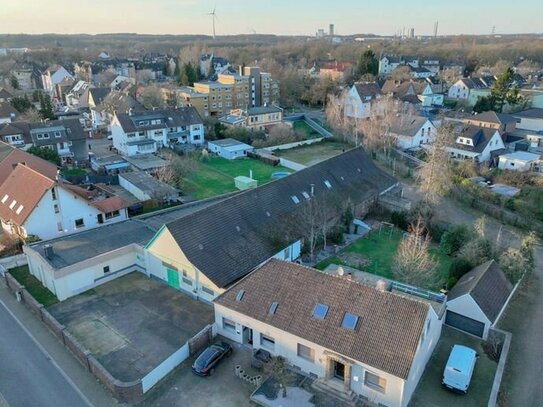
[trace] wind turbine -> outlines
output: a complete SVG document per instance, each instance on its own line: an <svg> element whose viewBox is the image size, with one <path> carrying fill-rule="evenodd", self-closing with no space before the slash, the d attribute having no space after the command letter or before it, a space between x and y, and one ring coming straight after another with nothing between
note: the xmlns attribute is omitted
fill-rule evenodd
<svg viewBox="0 0 543 407"><path fill-rule="evenodd" d="M212 12L208 13L208 15L212 16L213 34L213 38L215 41L216 34L215 25L216 13L216 6L215 6Z"/></svg>

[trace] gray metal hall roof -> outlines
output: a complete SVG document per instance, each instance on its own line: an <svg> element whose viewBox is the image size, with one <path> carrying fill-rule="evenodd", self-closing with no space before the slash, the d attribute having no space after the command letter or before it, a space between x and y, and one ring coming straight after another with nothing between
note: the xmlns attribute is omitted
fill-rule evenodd
<svg viewBox="0 0 543 407"><path fill-rule="evenodd" d="M273 256L281 249L270 235L290 220L287 218L302 208L309 197L312 186L316 197L325 196L336 199L340 202L350 199L355 204L372 198L396 184L396 180L375 166L362 148L355 148L345 153L283 178L254 189L243 192L205 209L166 224L167 227L188 259L218 287L227 287ZM302 237L298 234L291 243Z"/></svg>

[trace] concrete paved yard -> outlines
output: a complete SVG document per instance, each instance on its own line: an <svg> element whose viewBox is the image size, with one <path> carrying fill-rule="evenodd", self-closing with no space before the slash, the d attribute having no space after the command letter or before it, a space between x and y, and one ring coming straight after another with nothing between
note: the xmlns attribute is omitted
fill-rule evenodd
<svg viewBox="0 0 543 407"><path fill-rule="evenodd" d="M213 310L211 306L195 300L161 282L150 279L138 272L134 272L53 306L48 309L81 343L89 349L114 377L126 381L135 380L144 376L179 348L185 344L187 340L213 321Z"/></svg>
<svg viewBox="0 0 543 407"><path fill-rule="evenodd" d="M221 361L212 376L206 377L200 377L193 374L191 370L191 366L196 357L189 358L164 380L158 388L151 391L146 400L138 404L138 407L175 407L180 406L203 407L245 407L255 404L250 404L249 397L256 388L235 376L235 366L239 364L249 375L265 374L250 367L251 357L251 350L238 344L227 341L233 345L233 352L231 356ZM224 338L216 337L215 342L226 340Z"/></svg>
<svg viewBox="0 0 543 407"><path fill-rule="evenodd" d="M444 325L441 337L421 379L410 403L409 407L435 407L442 406L453 407L457 406L466 407L478 407L487 405L497 367L497 363L489 359L481 347L482 341L476 338ZM443 371L450 353L453 344L460 344L473 348L480 356L477 361L469 389L466 395L457 394L447 390L441 385Z"/></svg>

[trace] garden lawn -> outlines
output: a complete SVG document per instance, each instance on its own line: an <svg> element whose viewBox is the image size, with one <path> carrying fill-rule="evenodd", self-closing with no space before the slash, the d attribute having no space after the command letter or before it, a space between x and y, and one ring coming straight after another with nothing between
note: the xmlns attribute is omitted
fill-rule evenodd
<svg viewBox="0 0 543 407"><path fill-rule="evenodd" d="M275 152L279 156L283 157L294 162L309 166L314 165L325 160L340 154L345 151L351 148L351 147L339 141L325 140L324 141L309 145L299 147L287 150L279 150Z"/></svg>
<svg viewBox="0 0 543 407"><path fill-rule="evenodd" d="M8 270L11 275L21 284L25 287L28 292L41 304L45 307L52 305L58 302L58 300L54 294L45 287L42 284L37 278L30 274L28 266L24 265L26 266L21 266Z"/></svg>
<svg viewBox="0 0 543 407"><path fill-rule="evenodd" d="M291 172L293 171L281 166L272 166L255 159L247 158L232 160L228 160L221 157L210 157L205 161L199 161L197 167L185 180L185 185L188 193L197 199L203 199L235 191L236 190L234 178L238 176L248 176L251 169L253 173L253 179L257 180L259 186L270 182L272 173L277 172Z"/></svg>
<svg viewBox="0 0 543 407"><path fill-rule="evenodd" d="M343 250L342 252L359 254L365 257L369 261L369 265L362 270L377 275L394 280L392 269L395 255L402 237L403 232L395 228L391 235L390 231L373 231L367 236L358 240ZM434 247L430 249L430 253L435 256L438 262L438 269L437 271L443 282L447 281L449 269L452 261L452 258L444 254L437 248ZM328 265L333 264L343 265L354 268L359 268L358 264L349 264L342 261L336 255L317 264L316 268L323 271ZM428 289L437 290L441 288L441 285L432 287L422 287Z"/></svg>
<svg viewBox="0 0 543 407"><path fill-rule="evenodd" d="M295 121L293 125L293 129L302 131L305 135L305 139L311 139L321 137L321 135L307 124L305 121Z"/></svg>

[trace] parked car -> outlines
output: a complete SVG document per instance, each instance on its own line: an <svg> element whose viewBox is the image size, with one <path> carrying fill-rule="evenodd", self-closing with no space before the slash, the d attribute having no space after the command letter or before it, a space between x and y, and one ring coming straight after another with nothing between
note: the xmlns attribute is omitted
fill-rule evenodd
<svg viewBox="0 0 543 407"><path fill-rule="evenodd" d="M199 376L207 376L213 374L215 366L226 356L231 355L232 351L232 346L225 342L221 342L216 344L211 345L204 350L196 359L192 366L193 373Z"/></svg>
<svg viewBox="0 0 543 407"><path fill-rule="evenodd" d="M466 394L468 390L478 355L475 350L465 346L459 345L454 345L449 356L447 363L444 370L442 384L447 388L453 391Z"/></svg>

